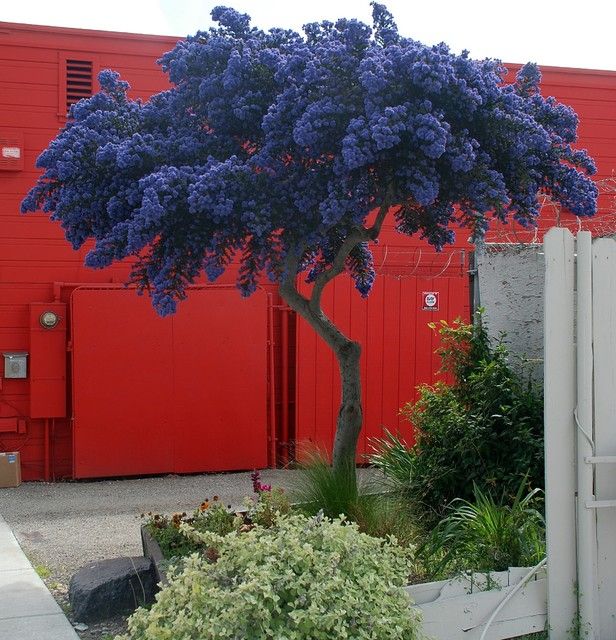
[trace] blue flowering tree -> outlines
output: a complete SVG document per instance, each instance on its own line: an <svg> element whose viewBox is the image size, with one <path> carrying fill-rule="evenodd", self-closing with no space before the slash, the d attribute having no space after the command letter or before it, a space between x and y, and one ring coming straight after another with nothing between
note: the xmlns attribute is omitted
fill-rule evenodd
<svg viewBox="0 0 616 640"><path fill-rule="evenodd" d="M172 313L192 282L204 273L213 282L234 260L240 263L238 287L249 296L263 276L278 284L282 297L333 349L340 365L342 396L333 453L335 469L353 462L362 421L359 364L361 346L344 335L321 310L321 295L330 282L345 270L353 278L360 296L368 295L375 276L370 248L388 215L402 234L418 234L439 249L454 238L452 227L463 225L479 238L491 220L512 217L522 225L532 225L539 213L538 194L543 191L573 213L584 217L596 212L596 188L588 176L595 168L585 152L572 149L578 120L571 109L539 94L540 75L535 65L524 66L512 84L504 84L505 69L495 60L472 61L467 54L453 55L444 44L428 47L400 35L391 16L383 5L373 3L373 27L348 19L304 26L304 35L276 28L267 32L251 27L248 16L220 6L211 13L218 26L180 42L159 61L172 86L144 103L127 98L128 85L110 70L100 73L101 92L73 106L69 123L37 160L44 173L21 205L24 212L42 209L60 222L75 249L91 238L96 241L85 262L96 269L131 256L135 258L131 281L149 292L160 315ZM298 276L312 284L307 295L298 290Z"/></svg>

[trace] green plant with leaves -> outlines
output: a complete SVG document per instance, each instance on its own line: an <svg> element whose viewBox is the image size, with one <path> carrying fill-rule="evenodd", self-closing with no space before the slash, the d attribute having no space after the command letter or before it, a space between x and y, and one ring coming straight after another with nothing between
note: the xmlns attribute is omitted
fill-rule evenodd
<svg viewBox="0 0 616 640"><path fill-rule="evenodd" d="M474 483L482 490L514 496L522 479L527 477L528 487L543 487L543 402L541 392L534 383L513 369L503 340L491 341L480 315L474 326L458 321L432 325L442 341L438 352L442 361L442 371L452 377L451 385L444 382L419 387L419 401L404 405L400 412L415 426L416 441L411 448L395 434L387 433L385 438L375 443L376 452L370 459L422 511L428 522L436 522L454 498L472 500Z"/></svg>
<svg viewBox="0 0 616 640"><path fill-rule="evenodd" d="M155 513L149 513L144 515L145 520L144 525L149 532L158 544L165 559L179 558L186 557L197 550L195 543L187 539L180 531L180 524L190 519L185 512L180 513L176 513L171 516Z"/></svg>
<svg viewBox="0 0 616 640"><path fill-rule="evenodd" d="M541 509L540 489L535 489L525 494L526 482L520 484L512 503L507 495L496 501L491 493L483 491L475 484L473 501L458 499L451 503L448 514L435 528L427 540L418 550L418 556L430 578L445 577L466 570L482 572L501 571L513 566L534 566L545 557L545 524Z"/></svg>
<svg viewBox="0 0 616 640"><path fill-rule="evenodd" d="M397 493L383 491L384 487L375 481L368 480L358 481L353 467L333 468L323 453L316 451L306 454L307 462L303 465L295 483L294 496L305 514L314 515L321 512L327 517L334 518L343 514L359 526L360 531L373 536L380 537L395 536L401 545L409 545L415 542L417 537L417 530L407 502Z"/></svg>
<svg viewBox="0 0 616 640"><path fill-rule="evenodd" d="M290 501L287 494L283 488L279 487L271 487L266 490L259 491L255 497L247 499L246 504L247 509L246 518L251 524L267 527L273 527L278 517L288 514L292 508Z"/></svg>
<svg viewBox="0 0 616 640"><path fill-rule="evenodd" d="M164 557L168 559L185 557L197 551L203 551L204 547L196 541L188 539L181 531L181 525L186 523L196 530L202 532L209 531L222 536L239 529L244 522L243 518L231 510L229 506L225 506L215 495L213 500L205 499L190 517L186 512L176 513L171 516L148 513L146 517L145 526L157 542Z"/></svg>
<svg viewBox="0 0 616 640"><path fill-rule="evenodd" d="M212 502L208 500L204 501L195 512L192 519L189 521L192 527L199 531L209 531L224 536L233 531L237 531L242 525L244 521L243 517L232 510L230 505L226 506L215 496Z"/></svg>
<svg viewBox="0 0 616 640"><path fill-rule="evenodd" d="M403 588L408 574L409 552L392 542L362 534L357 527L341 518L309 517L294 514L279 517L271 528L257 526L243 533L234 533L221 537L210 532L198 533L183 524L182 528L208 546L217 547L218 557L213 563L196 554L187 559L181 571L172 572L168 586L160 591L151 610L140 609L129 619L129 629L123 640L175 640L179 638L198 638L202 640L245 638L256 640L283 638L290 640L311 640L337 638L353 638L357 640L411 640L420 636L418 619Z"/></svg>

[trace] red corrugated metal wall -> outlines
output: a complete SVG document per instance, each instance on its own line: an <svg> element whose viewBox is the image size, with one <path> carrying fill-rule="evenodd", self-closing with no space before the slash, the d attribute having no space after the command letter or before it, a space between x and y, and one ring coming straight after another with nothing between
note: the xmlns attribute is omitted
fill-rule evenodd
<svg viewBox="0 0 616 640"><path fill-rule="evenodd" d="M70 295L81 284L123 283L129 269L124 263L99 272L84 268L82 262L88 248L73 252L58 226L42 215L19 216L19 203L36 178L35 159L65 121L66 102L75 88L70 79L69 61L86 64L94 77L99 68L116 68L131 83L133 96L144 98L166 87L166 80L154 61L173 46L176 39L0 23L0 138L24 148L24 157L17 162L0 162L0 351L29 351L30 372L27 380L0 380L0 450L21 450L24 480L73 476L73 413L90 394L79 367L73 369L70 335L92 327L72 325ZM362 441L362 451L366 451L366 439L384 426L398 426L397 405L413 397L415 384L433 379L436 364L433 339L425 324L431 319L467 314L468 285L460 257L469 247L463 233L452 251L437 257L419 240L398 237L388 228L376 253L380 279L367 303L361 300L346 281L340 280L325 299L336 319L364 344L364 369L367 428ZM268 334L262 348L267 354L266 426L274 437L267 442L269 460L285 460L295 438L327 443L331 437L338 388L332 358L309 330L287 310L271 287L268 291ZM610 176L616 168L616 73L544 68L544 91L572 105L580 115L580 144L598 159L600 177ZM158 331L159 318L144 311L145 301L128 296L121 304L124 318L142 323L143 331ZM184 452L177 454L177 469L197 470L202 461L197 433L197 445L193 451L190 439L184 439ZM616 231L609 195L605 195L601 217L585 226L601 232ZM509 242L530 237L511 225L491 231L489 240ZM58 310L62 322L52 331L41 330L38 320L42 308ZM422 311L417 295L425 290L439 290L439 312ZM556 222L576 227L578 221L547 208L544 212L541 229ZM133 416L138 422L137 431L153 421L151 414L135 405ZM186 341L200 338L204 326L194 319L194 325L182 329ZM102 440L110 453L121 444L126 431ZM83 475L123 473L118 466L86 469ZM192 408L184 407L188 413L175 424L180 431L192 420ZM249 307L237 296L237 316L241 320ZM111 343L99 343L99 357L110 356ZM95 434L92 425L75 414L87 433ZM104 304L105 294L99 291L101 310L118 311ZM159 371L171 365L158 360ZM234 276L228 273L222 283L230 283ZM246 338L246 331L240 331L238 339ZM185 379L188 390L193 380Z"/></svg>

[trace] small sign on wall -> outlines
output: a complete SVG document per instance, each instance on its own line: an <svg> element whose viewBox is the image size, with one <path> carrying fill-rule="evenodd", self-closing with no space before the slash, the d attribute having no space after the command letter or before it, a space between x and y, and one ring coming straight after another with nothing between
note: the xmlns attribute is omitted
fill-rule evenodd
<svg viewBox="0 0 616 640"><path fill-rule="evenodd" d="M431 291L429 292L422 292L422 310L427 311L439 311L439 292L435 291Z"/></svg>

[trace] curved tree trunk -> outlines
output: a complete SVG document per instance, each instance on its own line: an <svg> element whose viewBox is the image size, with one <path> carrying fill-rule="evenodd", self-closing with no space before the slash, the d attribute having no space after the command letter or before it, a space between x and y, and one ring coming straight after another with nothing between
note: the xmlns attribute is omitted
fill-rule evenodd
<svg viewBox="0 0 616 640"><path fill-rule="evenodd" d="M280 285L280 294L290 307L310 324L316 332L332 349L338 361L341 383L341 403L338 415L332 455L332 463L335 473L355 469L356 451L362 422L360 364L361 346L344 335L321 310L321 298L324 288L338 275L344 271L346 262L353 249L360 243L374 240L378 237L384 220L388 212L393 195L389 186L386 195L371 228L355 227L347 236L342 243L330 267L319 274L315 279L310 296L306 297L299 292L296 286L296 279L304 248L298 247L286 256L284 273Z"/></svg>
<svg viewBox="0 0 616 640"><path fill-rule="evenodd" d="M360 360L361 350L359 343L348 340L340 349L334 349L339 367L342 391L332 455L332 462L335 471L343 471L349 466L355 466L357 446L363 420L361 400Z"/></svg>
<svg viewBox="0 0 616 640"><path fill-rule="evenodd" d="M361 348L359 343L352 341L339 330L320 309L312 307L293 285L281 286L280 293L289 306L308 322L333 350L338 363L341 382L341 402L337 419L336 430L332 454L332 463L335 471L342 471L355 464L356 449L362 425L360 362Z"/></svg>

